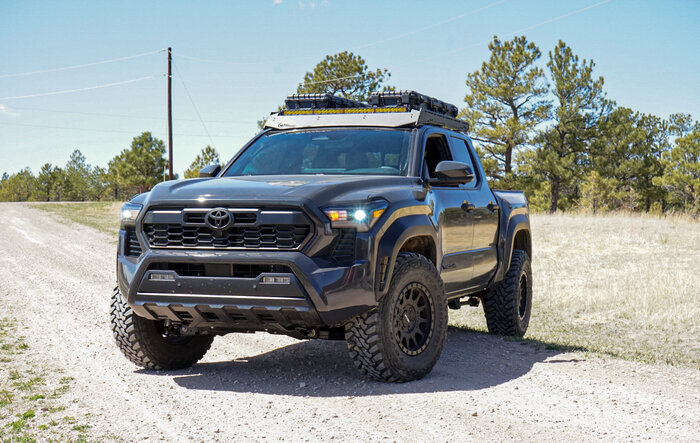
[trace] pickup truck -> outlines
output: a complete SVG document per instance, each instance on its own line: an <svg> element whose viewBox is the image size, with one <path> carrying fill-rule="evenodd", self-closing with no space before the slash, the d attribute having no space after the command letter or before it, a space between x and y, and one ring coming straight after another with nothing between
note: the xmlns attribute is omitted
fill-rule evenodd
<svg viewBox="0 0 700 443"><path fill-rule="evenodd" d="M111 299L111 325L118 346L130 361L148 369L167 370L191 366L204 356L216 335L265 331L305 339L346 339L350 357L361 373L378 380L400 382L420 379L430 372L442 353L448 325L448 308L482 305L490 334L523 336L528 326L532 304L531 240L527 199L520 191L491 191L464 121L459 120L454 106L412 91L374 93L367 104L325 94L289 95L285 109L270 115L264 128L225 165L211 165L200 170L200 178L162 182L124 205L121 212L117 260L118 284Z"/></svg>

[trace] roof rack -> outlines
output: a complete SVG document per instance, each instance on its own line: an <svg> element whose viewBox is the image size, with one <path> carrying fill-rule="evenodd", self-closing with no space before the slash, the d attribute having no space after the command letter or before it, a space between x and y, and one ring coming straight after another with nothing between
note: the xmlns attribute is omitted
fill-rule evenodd
<svg viewBox="0 0 700 443"><path fill-rule="evenodd" d="M429 96L414 91L404 90L397 91L375 92L371 94L368 101L371 106L406 106L412 109L426 109L440 114L444 114L453 117L457 117L458 113L458 108L454 105L450 104Z"/></svg>
<svg viewBox="0 0 700 443"><path fill-rule="evenodd" d="M328 109L351 108L369 107L366 103L348 99L327 93L307 93L305 94L294 94L288 95L285 101L285 105L287 109Z"/></svg>
<svg viewBox="0 0 700 443"><path fill-rule="evenodd" d="M368 104L328 94L290 94L285 101L286 109L270 115L265 124L267 128L286 129L312 127L357 126L393 127L433 125L467 133L469 126L467 122L455 118L458 112L457 107L414 91L388 91L371 94Z"/></svg>

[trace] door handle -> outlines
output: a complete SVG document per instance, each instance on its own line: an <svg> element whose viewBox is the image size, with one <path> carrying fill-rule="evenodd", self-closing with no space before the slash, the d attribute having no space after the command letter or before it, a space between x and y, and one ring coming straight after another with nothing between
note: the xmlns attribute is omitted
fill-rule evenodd
<svg viewBox="0 0 700 443"><path fill-rule="evenodd" d="M499 206L496 204L492 202L489 202L489 203L487 206L488 209L493 212L497 212L499 210Z"/></svg>
<svg viewBox="0 0 700 443"><path fill-rule="evenodd" d="M475 209L475 205L470 203L469 202L465 200L462 204L461 207L465 212L470 213Z"/></svg>

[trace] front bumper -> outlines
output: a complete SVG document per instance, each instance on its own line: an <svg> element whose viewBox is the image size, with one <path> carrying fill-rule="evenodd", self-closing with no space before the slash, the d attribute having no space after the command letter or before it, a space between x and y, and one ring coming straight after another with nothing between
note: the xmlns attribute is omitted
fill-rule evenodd
<svg viewBox="0 0 700 443"><path fill-rule="evenodd" d="M372 268L368 260L357 260L346 266L329 266L327 261L312 258L298 251L263 251L235 250L221 251L148 249L137 258L121 254L125 236L122 230L117 263L118 284L129 304L138 315L152 320L165 319L195 328L207 328L237 331L274 330L285 332L339 325L376 305ZM291 271L286 273L264 273L252 278L179 275L176 271L163 271L161 264L230 264L234 266L257 265L274 265L285 266ZM289 284L267 284L261 282L264 276L278 276L289 277ZM168 280L152 279L153 273L169 275Z"/></svg>

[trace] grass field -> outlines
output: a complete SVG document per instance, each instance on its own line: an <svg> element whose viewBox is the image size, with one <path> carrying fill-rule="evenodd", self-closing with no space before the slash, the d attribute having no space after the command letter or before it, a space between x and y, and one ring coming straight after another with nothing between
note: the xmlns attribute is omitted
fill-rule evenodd
<svg viewBox="0 0 700 443"><path fill-rule="evenodd" d="M117 235L119 227L119 210L122 204L119 202L76 202L64 203L52 202L50 203L39 203L31 204L31 206L48 212L52 212L62 217L72 221L92 227L106 233Z"/></svg>
<svg viewBox="0 0 700 443"><path fill-rule="evenodd" d="M659 362L700 368L700 223L684 217L657 217L623 214L601 215L556 215L534 214L532 218L534 299L532 317L526 339L534 344L561 349L573 349L650 362ZM119 203L52 203L34 205L39 208L116 235ZM465 307L458 311L450 311L451 324L479 331L485 331L485 323L481 309Z"/></svg>
<svg viewBox="0 0 700 443"><path fill-rule="evenodd" d="M526 338L543 342L556 347L575 348L643 361L677 364L700 367L700 242L700 223L686 218L663 218L635 215L554 215L534 214L532 218L534 295L532 317ZM451 316L453 324L485 331L485 324L481 310L462 309Z"/></svg>

